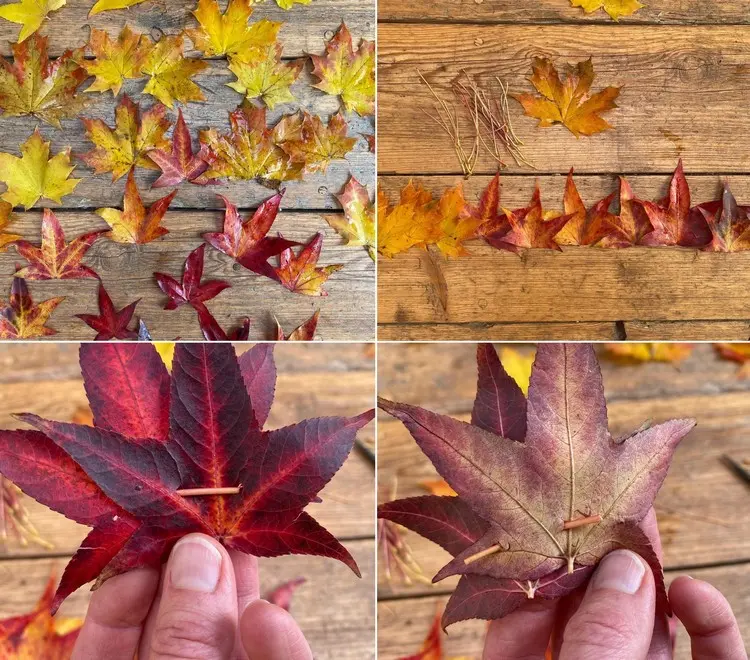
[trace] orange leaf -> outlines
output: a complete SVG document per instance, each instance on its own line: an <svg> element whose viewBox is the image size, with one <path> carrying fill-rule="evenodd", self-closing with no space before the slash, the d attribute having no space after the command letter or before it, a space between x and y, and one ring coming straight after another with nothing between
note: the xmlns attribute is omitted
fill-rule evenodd
<svg viewBox="0 0 750 660"><path fill-rule="evenodd" d="M378 193L378 252L387 257L391 257L412 247L425 245L436 241L439 235L438 221L435 214L432 195L420 186L410 183L402 190L398 204L390 209L387 197L380 189Z"/></svg>
<svg viewBox="0 0 750 660"><path fill-rule="evenodd" d="M275 341L313 341L317 326L320 312L319 310L314 313L312 317L299 326L287 336L280 325L276 319L276 334Z"/></svg>
<svg viewBox="0 0 750 660"><path fill-rule="evenodd" d="M29 291L25 280L21 277L14 277L11 286L10 299L8 305L0 301L0 339L26 339L54 335L57 331L46 326L47 321L54 310L65 298L61 297L52 298L35 305Z"/></svg>
<svg viewBox="0 0 750 660"><path fill-rule="evenodd" d="M310 296L328 296L327 292L323 291L322 287L328 278L335 272L343 268L343 264L332 265L324 267L317 267L317 263L320 257L323 238L322 234L318 234L295 256L291 248L284 250L280 255L280 264L276 271L282 285L290 291Z"/></svg>
<svg viewBox="0 0 750 660"><path fill-rule="evenodd" d="M605 344L605 352L609 357L626 363L661 362L679 362L689 357L694 348L694 344L680 343L642 343L624 342L622 343L611 343Z"/></svg>

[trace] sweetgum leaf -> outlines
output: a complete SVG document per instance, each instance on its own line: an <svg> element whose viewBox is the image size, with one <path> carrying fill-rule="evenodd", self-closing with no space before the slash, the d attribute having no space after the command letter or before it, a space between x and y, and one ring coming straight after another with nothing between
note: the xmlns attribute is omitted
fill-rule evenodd
<svg viewBox="0 0 750 660"><path fill-rule="evenodd" d="M311 296L328 296L327 292L322 289L323 285L333 273L343 268L342 264L331 265L318 268L317 263L320 257L323 239L322 234L316 234L310 242L302 248L296 256L290 247L281 252L279 259L279 267L275 270L279 280L284 287L293 292Z"/></svg>
<svg viewBox="0 0 750 660"><path fill-rule="evenodd" d="M208 533L232 550L265 557L287 554L308 554L338 558L358 574L357 565L340 543L303 510L342 466L352 448L357 431L374 418L372 410L355 417L314 418L274 431L262 431L259 422L273 393L271 348L254 348L240 367L231 344L177 344L170 376L153 346L145 343L119 344L88 344L81 348L81 363L94 417L94 427L51 421L28 414L17 416L37 431L0 431L0 470L39 501L83 523L92 525L101 542L92 547L85 541L79 553L95 553L96 561L85 560L69 565L65 591L58 590L58 603L73 589L99 575L99 581L139 566L159 567L177 540L189 532ZM191 488L221 488L240 487L238 494L189 496L178 491ZM111 525L127 523L130 534L101 531ZM259 364L262 374L250 373Z"/></svg>
<svg viewBox="0 0 750 660"><path fill-rule="evenodd" d="M57 330L47 327L46 323L54 310L64 299L64 297L51 298L35 305L29 291L25 280L21 277L14 277L12 281L10 298L9 303L0 302L0 339L26 339L57 334Z"/></svg>
<svg viewBox="0 0 750 660"><path fill-rule="evenodd" d="M201 245L190 253L186 259L181 282L168 275L161 273L153 273L159 286L170 299L163 309L172 310L184 304L189 304L194 307L202 304L218 295L222 291L230 286L226 281L214 280L201 283L204 265L205 243Z"/></svg>
<svg viewBox="0 0 750 660"><path fill-rule="evenodd" d="M636 198L629 183L624 177L620 177L620 187L619 202L620 212L613 221L614 229L611 234L602 239L600 246L610 248L622 248L645 244L645 238L654 229L644 208L644 202Z"/></svg>
<svg viewBox="0 0 750 660"><path fill-rule="evenodd" d="M99 315L81 314L75 316L82 320L93 329L97 331L95 341L108 341L113 339L134 340L138 338L137 332L128 328L136 307L140 299L136 300L120 310L116 310L108 293L100 281L98 295Z"/></svg>
<svg viewBox="0 0 750 660"><path fill-rule="evenodd" d="M704 249L705 251L718 252L736 252L750 249L750 207L738 205L727 183L725 181L722 199L718 201L699 205L697 209L703 216L707 222L712 235L712 240Z"/></svg>
<svg viewBox="0 0 750 660"><path fill-rule="evenodd" d="M317 310L310 318L301 325L296 328L287 336L276 319L276 332L275 341L310 341L314 340L314 336L317 328L320 310Z"/></svg>
<svg viewBox="0 0 750 660"><path fill-rule="evenodd" d="M573 169L571 168L567 179L564 197L564 213L571 216L563 228L555 237L555 241L560 245L596 245L615 231L616 216L610 213L609 209L615 196L615 192L596 203L591 209L587 209L578 191L573 178Z"/></svg>

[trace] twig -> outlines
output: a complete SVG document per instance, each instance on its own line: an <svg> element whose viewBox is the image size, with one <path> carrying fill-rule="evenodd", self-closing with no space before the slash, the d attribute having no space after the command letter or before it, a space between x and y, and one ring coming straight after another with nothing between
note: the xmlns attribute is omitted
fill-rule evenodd
<svg viewBox="0 0 750 660"><path fill-rule="evenodd" d="M589 525L598 524L602 519L601 515L598 514L570 520L564 521L563 530L570 530Z"/></svg>
<svg viewBox="0 0 750 660"><path fill-rule="evenodd" d="M174 492L183 497L218 495L231 495L238 494L241 489L240 485L236 487L199 488L180 489Z"/></svg>
<svg viewBox="0 0 750 660"><path fill-rule="evenodd" d="M483 558L504 550L500 544L496 544L491 546L464 559L464 564L468 565Z"/></svg>

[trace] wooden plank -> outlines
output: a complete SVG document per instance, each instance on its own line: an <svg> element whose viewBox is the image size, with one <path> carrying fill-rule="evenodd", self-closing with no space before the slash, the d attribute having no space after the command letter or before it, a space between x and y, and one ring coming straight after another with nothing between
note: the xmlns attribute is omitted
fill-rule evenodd
<svg viewBox="0 0 750 660"><path fill-rule="evenodd" d="M418 598L380 601L378 605L378 660L395 660L418 650L428 631L436 612L443 608L447 600L447 596L440 595ZM708 581L720 590L729 600L739 624L746 646L750 646L750 596L746 589L737 589L738 585L746 584L750 576L750 564L707 568L689 572L693 577ZM481 657L487 622L474 620L456 624L450 627L444 639L444 652L447 657L463 656L477 659ZM679 624L675 658L679 660L691 660L690 643L684 629ZM679 573L667 572L668 582L675 578Z"/></svg>
<svg viewBox="0 0 750 660"><path fill-rule="evenodd" d="M89 18L88 13L93 5L92 0L68 0L66 6L50 15L40 32L49 36L51 54L58 55L66 49L84 45L88 39L89 32L87 26L106 30L115 35L126 23L135 31L149 34L157 41L162 33L176 34L186 27L196 27L198 22L190 14L197 4L196 0L152 0L123 11L108 11ZM280 35L285 57L296 57L323 51L325 39L329 39L344 18L355 39L361 36L372 39L374 33L375 11L374 4L357 0L318 0L310 6L295 6L292 11L281 10L272 0L254 8L251 23L263 18L284 22ZM16 42L19 26L4 20L0 24L0 54L7 55L11 52L9 43ZM185 39L186 55L199 56L198 52L190 49L191 41ZM221 2L222 9L227 2Z"/></svg>
<svg viewBox="0 0 750 660"><path fill-rule="evenodd" d="M726 338L741 338L745 341L750 335L750 321L706 321L668 322L632 321L624 324L626 338L630 340L660 340L665 337L669 337L672 341L718 340L722 341Z"/></svg>
<svg viewBox="0 0 750 660"><path fill-rule="evenodd" d="M553 338L594 341L598 340L613 341L623 339L618 334L618 329L613 322L586 322L580 323L483 323L452 324L448 323L387 324L381 323L378 329L378 339L382 341L450 341L454 340L465 341L470 340L491 341L495 340L510 341L522 341L545 340Z"/></svg>
<svg viewBox="0 0 750 660"><path fill-rule="evenodd" d="M427 88L418 81L417 67L441 95L449 95L449 86L464 70L484 84L499 76L513 92L532 89L528 81L532 56L545 55L561 62L577 62L592 56L597 74L595 86L623 85L617 109L607 116L616 130L578 140L562 126L539 130L535 119L523 117L519 104L511 104L515 130L526 143L526 154L541 172L567 172L570 166L587 173L664 172L672 171L681 155L689 172L748 172L748 161L737 149L736 136L748 133L748 119L726 95L726 90L746 86L746 62L750 53L750 30L743 26L651 27L628 25L481 26L461 25L383 24L379 25L379 105L380 113L379 172L384 173L459 173L451 142L422 111L433 107ZM491 174L497 165L484 154L475 172ZM525 171L511 162L509 171ZM464 117L464 136L468 128L468 117Z"/></svg>
<svg viewBox="0 0 750 660"><path fill-rule="evenodd" d="M525 5L509 0L495 0L491 2L479 0L436 0L427 4L419 5L392 0L380 0L378 7L378 22L396 21L499 24L506 23L597 23L612 24L611 19L602 10L587 14L580 9L572 6L569 0L541 0ZM686 24L690 25L745 24L749 21L745 5L739 0L718 0L679 2L672 0L653 0L632 16L620 19L623 24Z"/></svg>
<svg viewBox="0 0 750 660"><path fill-rule="evenodd" d="M342 263L345 268L333 275L326 285L329 296L315 298L291 293L275 282L246 271L228 257L209 247L206 252L204 278L227 280L233 286L208 304L222 327L228 329L239 324L242 317L249 316L252 321L250 333L252 339L271 339L275 328L273 314L288 332L310 317L316 309L321 309L318 337L332 340L372 338L374 332L375 304L374 297L375 265L363 249L343 246L341 239L318 213L282 212L273 227L292 240L307 241L318 231L325 235L320 264ZM123 306L138 297L142 298L135 314L143 319L155 339L202 339L195 313L188 305L171 312L162 310L166 299L153 278L153 272L164 272L179 277L186 257L201 241L200 234L221 228L222 214L214 211L169 211L163 224L172 231L161 239L142 246L120 244L100 237L84 261L98 272L117 306ZM50 339L92 339L95 333L73 315L83 313L97 313L96 280L31 282L32 294L37 301L59 295L68 296L55 311L49 324L61 334ZM62 211L57 214L69 240L84 232L107 227L94 213ZM39 241L40 212L29 212L19 216L12 227L30 241ZM16 263L23 262L12 249L0 255L0 275L8 287ZM2 299L9 294L3 290Z"/></svg>
<svg viewBox="0 0 750 660"><path fill-rule="evenodd" d="M287 580L303 576L308 580L294 595L291 612L303 630L316 658L331 660L355 660L375 658L375 605L373 601L374 575L374 543L371 539L346 543L364 575L358 580L347 567L335 560L313 557L293 556L259 560L262 594ZM0 601L0 619L31 610L52 571L61 572L65 559L24 559L0 561L0 579L3 585L3 597ZM83 616L90 593L81 588L61 607L61 614L68 616Z"/></svg>

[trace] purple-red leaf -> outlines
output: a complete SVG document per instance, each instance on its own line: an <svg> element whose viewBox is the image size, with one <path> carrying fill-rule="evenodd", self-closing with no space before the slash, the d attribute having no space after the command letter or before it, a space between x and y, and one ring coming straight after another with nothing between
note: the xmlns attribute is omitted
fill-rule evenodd
<svg viewBox="0 0 750 660"><path fill-rule="evenodd" d="M93 329L97 331L95 341L106 341L114 339L130 340L139 338L137 331L128 329L131 320L137 305L140 301L139 299L131 303L121 310L116 310L109 295L100 281L98 295L99 315L85 314L75 315Z"/></svg>
<svg viewBox="0 0 750 660"><path fill-rule="evenodd" d="M201 283L204 266L205 243L201 245L190 253L186 259L181 282L179 282L171 276L163 273L153 273L159 286L169 299L164 308L171 311L184 304L190 304L200 313L202 304L218 295L222 291L232 285L224 281L214 280Z"/></svg>

